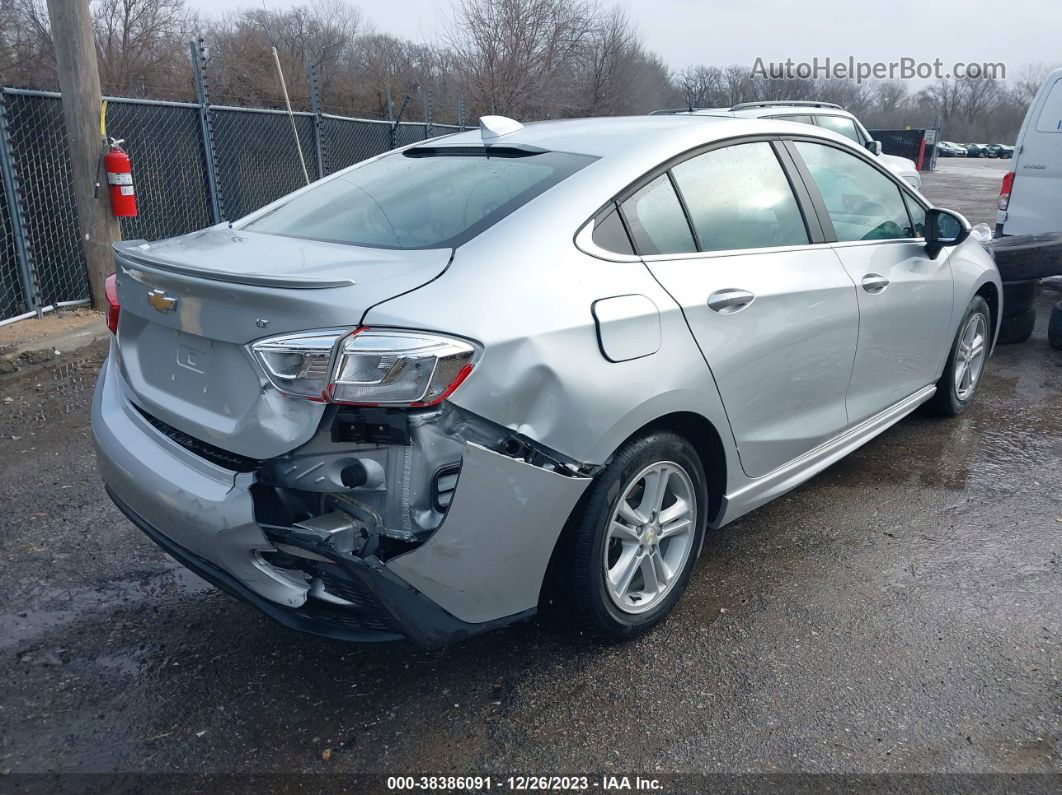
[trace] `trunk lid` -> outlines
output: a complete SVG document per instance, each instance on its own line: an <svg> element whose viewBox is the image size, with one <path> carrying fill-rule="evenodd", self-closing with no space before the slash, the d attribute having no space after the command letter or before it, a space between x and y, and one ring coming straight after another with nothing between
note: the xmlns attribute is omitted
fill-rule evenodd
<svg viewBox="0 0 1062 795"><path fill-rule="evenodd" d="M369 306L421 286L445 271L451 255L450 249L410 250L372 249L234 230L223 226L157 243L134 241L116 244L117 285L121 312L118 337L120 367L130 399L145 413L195 438L231 452L257 459L273 458L310 440L325 410L325 404L286 397L271 386L246 346L257 339L314 329L358 326Z"/></svg>

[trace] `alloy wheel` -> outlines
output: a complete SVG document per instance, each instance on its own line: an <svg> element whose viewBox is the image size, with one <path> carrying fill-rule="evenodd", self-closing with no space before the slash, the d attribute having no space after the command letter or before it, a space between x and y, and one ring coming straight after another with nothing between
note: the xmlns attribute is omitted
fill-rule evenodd
<svg viewBox="0 0 1062 795"><path fill-rule="evenodd" d="M628 482L611 516L606 536L603 560L606 588L613 603L621 610L629 614L645 613L663 601L679 579L691 553L695 536L697 506L693 482L684 468L675 462L653 462Z"/></svg>
<svg viewBox="0 0 1062 795"><path fill-rule="evenodd" d="M975 389L983 370L986 355L987 335L987 324L984 314L976 313L970 317L960 337L955 359L955 368L954 377L956 397L961 401L967 400Z"/></svg>

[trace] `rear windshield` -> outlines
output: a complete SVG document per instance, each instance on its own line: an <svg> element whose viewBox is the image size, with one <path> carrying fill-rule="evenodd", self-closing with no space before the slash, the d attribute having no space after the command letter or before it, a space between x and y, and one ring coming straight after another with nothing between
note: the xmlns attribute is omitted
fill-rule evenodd
<svg viewBox="0 0 1062 795"><path fill-rule="evenodd" d="M368 163L334 179L319 183L244 227L259 232L371 247L407 249L457 247L594 160L591 156L557 152L531 152L515 149L452 148L422 146Z"/></svg>

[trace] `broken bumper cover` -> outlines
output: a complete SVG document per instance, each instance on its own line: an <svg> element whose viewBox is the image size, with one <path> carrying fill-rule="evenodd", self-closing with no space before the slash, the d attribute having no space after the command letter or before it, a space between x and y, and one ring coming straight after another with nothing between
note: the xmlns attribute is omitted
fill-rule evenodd
<svg viewBox="0 0 1062 795"><path fill-rule="evenodd" d="M275 541L301 546L298 535L283 528L257 524L251 491L256 475L223 469L173 442L149 423L126 398L119 370L109 358L100 376L92 406L92 425L101 474L114 503L143 531L171 555L211 583L250 603L288 627L346 641L373 642L407 639L419 645L439 646L534 614L542 582L557 536L590 479L554 473L472 444L466 445L462 470L451 506L441 527L421 546L384 562L372 556L362 558L314 546L329 594L341 597L342 604L315 598L310 584L271 564L263 555L276 550Z"/></svg>

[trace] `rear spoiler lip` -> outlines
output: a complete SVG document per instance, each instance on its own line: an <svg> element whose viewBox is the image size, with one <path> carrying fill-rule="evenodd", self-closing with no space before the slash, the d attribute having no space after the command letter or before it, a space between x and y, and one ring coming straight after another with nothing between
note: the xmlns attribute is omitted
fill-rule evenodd
<svg viewBox="0 0 1062 795"><path fill-rule="evenodd" d="M254 286L294 289L327 289L353 286L357 283L351 279L320 279L304 278L288 275L272 275L256 273L235 273L226 271L210 270L177 263L145 254L142 250L137 250L147 241L136 240L113 243L113 247L117 256L131 263L143 265L154 269L208 280Z"/></svg>

